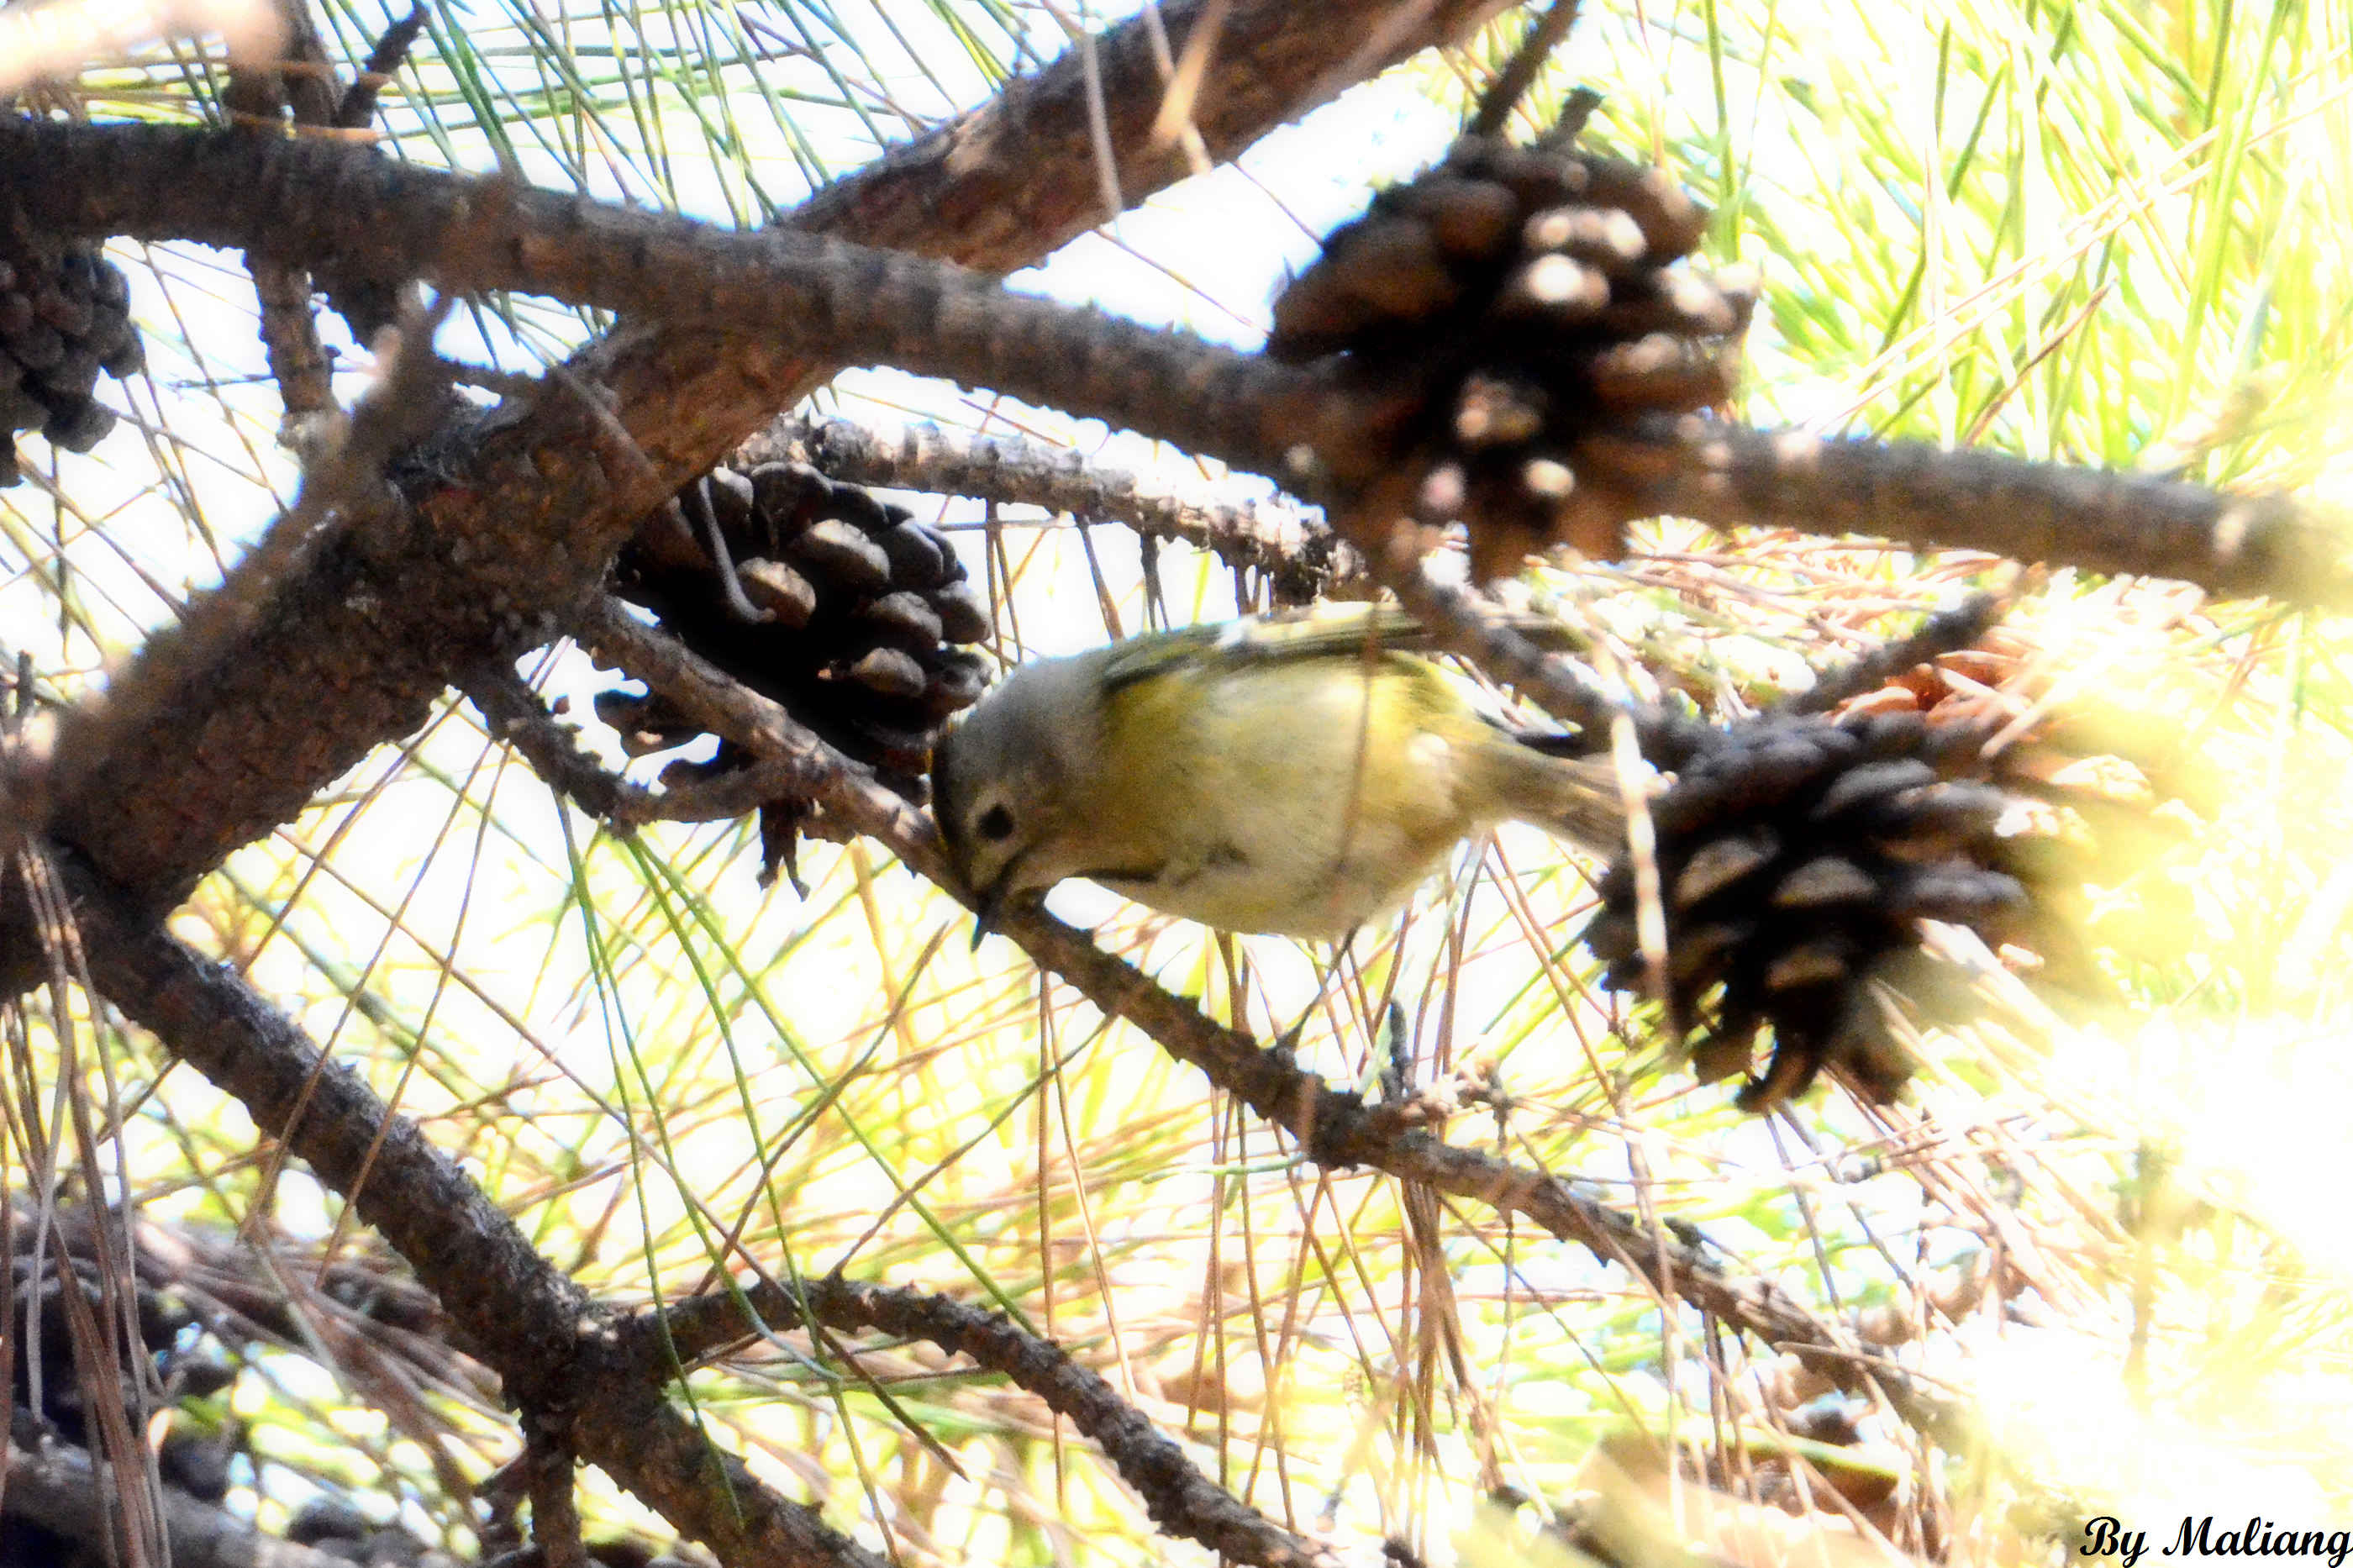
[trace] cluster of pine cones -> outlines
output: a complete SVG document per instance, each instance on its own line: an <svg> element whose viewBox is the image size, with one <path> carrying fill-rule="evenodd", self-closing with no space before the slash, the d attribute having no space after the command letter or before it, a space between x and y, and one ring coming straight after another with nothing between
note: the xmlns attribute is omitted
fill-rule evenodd
<svg viewBox="0 0 2353 1568"><path fill-rule="evenodd" d="M1419 475L1415 510L1431 527L1467 521L1474 575L1485 581L1514 573L1527 555L1564 543L1601 558L1619 555L1621 505L1580 489L1572 450L1584 432L1650 413L1704 409L1729 398L1757 291L1749 279L1675 268L1702 240L1709 215L1660 172L1577 150L1572 129L1525 146L1466 137L1434 169L1377 195L1366 216L1331 234L1320 257L1276 300L1268 354L1293 363L1339 354L1368 383L1417 388L1419 414L1399 433L1397 468Z"/></svg>
<svg viewBox="0 0 2353 1568"><path fill-rule="evenodd" d="M111 430L116 416L91 395L100 372L124 379L144 365L142 347L128 314L128 286L121 272L91 243L44 241L0 232L0 488L15 485L23 478L12 437L20 431L37 431L58 448L87 452Z"/></svg>
<svg viewBox="0 0 2353 1568"><path fill-rule="evenodd" d="M1620 522L1634 509L1581 481L1574 462L1579 438L1651 414L1695 412L1727 401L1757 292L1751 279L1679 267L1700 244L1709 216L1661 173L1578 150L1577 116L1529 146L1465 137L1437 167L1376 197L1365 216L1333 232L1318 259L1277 300L1268 353L1293 363L1335 356L1366 384L1410 388L1418 413L1400 426L1395 466L1415 479L1414 514L1426 527L1465 526L1474 575L1484 581L1515 573L1528 556L1564 544L1600 557L1622 553ZM1900 682L1833 719L1794 715L1736 725L1672 760L1678 783L1654 804L1656 892L1664 948L1647 953L1641 934L1645 894L1631 854L1609 869L1588 939L1615 988L1657 995L1675 1037L1695 1035L1694 1062L1704 1078L1751 1074L1761 1038L1770 1054L1738 1097L1744 1109L1770 1110L1834 1065L1866 1099L1892 1098L1914 1065L1880 1020L1867 983L1918 946L1921 918L1967 926L1994 944L2042 922L2032 836L2018 834L2012 781L1981 753L1988 731L1899 708Z"/></svg>

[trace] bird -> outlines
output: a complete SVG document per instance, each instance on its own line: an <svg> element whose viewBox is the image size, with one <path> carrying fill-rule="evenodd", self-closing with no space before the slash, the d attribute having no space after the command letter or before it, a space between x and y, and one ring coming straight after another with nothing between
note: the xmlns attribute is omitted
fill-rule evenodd
<svg viewBox="0 0 2353 1568"><path fill-rule="evenodd" d="M1476 708L1455 679L1398 645L1427 640L1417 623L1395 608L1358 606L1309 619L1252 618L1146 633L1073 656L1023 663L994 687L934 748L932 804L949 861L978 909L976 946L1011 900L1082 877L1156 910L1236 933L1338 941L1401 906L1460 841L1509 819L1530 821L1597 855L1610 855L1622 840L1625 795L1609 761L1556 754L1570 738L1518 731Z"/></svg>

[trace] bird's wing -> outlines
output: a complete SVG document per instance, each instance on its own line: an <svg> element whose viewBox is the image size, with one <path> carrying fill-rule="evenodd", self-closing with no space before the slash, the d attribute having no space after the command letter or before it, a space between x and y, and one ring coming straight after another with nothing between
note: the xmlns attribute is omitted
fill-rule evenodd
<svg viewBox="0 0 2353 1568"><path fill-rule="evenodd" d="M1369 648L1418 651L1430 646L1430 635L1418 620L1395 606L1354 604L1324 606L1306 616L1249 618L1227 623L1198 625L1134 636L1106 648L1103 674L1105 689L1114 689L1179 668L1210 671L1239 665L1364 656ZM1547 647L1575 647L1580 640L1572 629L1547 616L1521 613L1511 617L1515 629Z"/></svg>

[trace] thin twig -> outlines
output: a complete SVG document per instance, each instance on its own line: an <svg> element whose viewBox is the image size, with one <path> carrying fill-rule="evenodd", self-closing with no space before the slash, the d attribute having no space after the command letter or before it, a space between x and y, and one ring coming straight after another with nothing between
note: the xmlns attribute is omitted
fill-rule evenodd
<svg viewBox="0 0 2353 1568"><path fill-rule="evenodd" d="M501 666L479 668L459 680L459 688L482 713L491 739L512 745L542 780L596 818L617 817L650 792L605 769L577 743L576 730L555 718L513 669Z"/></svg>
<svg viewBox="0 0 2353 1568"><path fill-rule="evenodd" d="M339 129L356 132L371 125L382 88L389 84L428 23L428 12L420 2L406 16L390 25L379 37L359 72L335 109L332 123Z"/></svg>
<svg viewBox="0 0 2353 1568"><path fill-rule="evenodd" d="M491 667L476 671L459 681L460 689L483 714L491 738L512 745L544 784L623 834L658 820L692 823L733 820L776 801L797 798L807 778L805 764L764 758L704 777L665 783L660 790L648 788L606 769L578 743L576 730L553 715L513 671Z"/></svg>
<svg viewBox="0 0 2353 1568"><path fill-rule="evenodd" d="M334 412L331 365L319 337L308 268L261 252L248 251L245 261L254 283L259 311L259 332L270 374L279 385L284 413L280 439L292 447L316 438L322 419ZM332 125L338 100L324 47L307 5L297 0L276 0L282 28L281 54L302 69L281 70L279 62L252 62L233 68L222 100L235 120L262 135L275 132L282 110L290 109L295 125L322 128Z"/></svg>
<svg viewBox="0 0 2353 1568"><path fill-rule="evenodd" d="M1123 522L1146 538L1178 540L1215 554L1231 566L1263 574L1279 603L1302 604L1319 598L1360 598L1377 591L1361 553L1317 517L1279 501L1232 505L1155 491L1129 471L1094 462L1082 453L1015 437L974 434L925 425L884 431L846 420L817 421L795 416L778 421L739 451L738 459L746 463L802 457L834 479L1034 506L1056 512Z"/></svg>
<svg viewBox="0 0 2353 1568"><path fill-rule="evenodd" d="M848 759L793 721L782 706L740 684L663 631L646 624L618 601L607 596L585 611L575 631L584 647L645 684L701 727L737 743L771 766L781 795L825 802L843 789L847 779L871 784L872 770Z"/></svg>
<svg viewBox="0 0 2353 1568"><path fill-rule="evenodd" d="M1528 30L1510 60L1489 86L1464 133L1469 136L1489 138L1500 135L1511 113L1532 85L1539 69L1572 28L1578 12L1578 0L1556 0L1544 15L1530 24Z"/></svg>

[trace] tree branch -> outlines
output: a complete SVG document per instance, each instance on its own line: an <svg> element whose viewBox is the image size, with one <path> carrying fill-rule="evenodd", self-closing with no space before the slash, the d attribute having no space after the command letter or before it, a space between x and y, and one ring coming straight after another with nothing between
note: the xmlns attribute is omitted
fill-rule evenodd
<svg viewBox="0 0 2353 1568"><path fill-rule="evenodd" d="M734 1295L705 1295L636 1319L625 1331L647 1346L652 1364L666 1364L661 1338L666 1331L681 1361L693 1361L725 1344L754 1334L813 1321L836 1330L875 1330L965 1355L1036 1396L1101 1447L1165 1532L1210 1547L1225 1558L1263 1568L1336 1568L1336 1554L1280 1526L1200 1473L1179 1447L1099 1375L1073 1361L1059 1347L1025 1331L1006 1316L930 1293L847 1280L837 1276L813 1281L798 1293L769 1281L745 1287L744 1297L761 1321L748 1323Z"/></svg>
<svg viewBox="0 0 2353 1568"><path fill-rule="evenodd" d="M1039 908L1001 910L996 928L1106 1014L1122 1017L1284 1131L1319 1164L1369 1167L1416 1184L1528 1216L1552 1233L1638 1275L1666 1300L1682 1300L1779 1350L1792 1352L1843 1388L1878 1385L1906 1420L1948 1447L1963 1441L1968 1425L1962 1410L1893 1365L1871 1363L1852 1337L1826 1323L1770 1279L1729 1275L1693 1244L1582 1194L1562 1178L1453 1145L1418 1129L1409 1105L1374 1107L1208 1016ZM581 635L601 656L646 683L705 727L760 755L792 759L806 770L811 800L842 826L871 837L969 907L974 902L951 874L932 821L792 721L778 704L730 680L664 632L642 624L609 599L587 614Z"/></svg>
<svg viewBox="0 0 2353 1568"><path fill-rule="evenodd" d="M510 405L491 421L448 426L421 455L409 517L322 552L300 577L274 587L269 611L231 658L174 665L163 673L177 693L166 721L128 737L79 769L84 784L51 826L150 910L169 907L233 849L288 820L375 744L416 730L453 673L534 646L596 584L640 519L832 372L774 339L702 330L636 328L582 352L533 403ZM1008 87L998 98L821 194L795 225L935 255L997 273L1031 263L1100 218L1087 77L1074 53ZM1205 79L1194 121L1209 147L1229 153L1295 115L1337 68L1376 69L1491 16L1498 0L1437 0L1378 52L1359 57L1366 23L1394 11L1387 0L1337 0L1312 8L1281 0L1237 0L1224 7L1217 60ZM1149 137L1161 90L1149 27L1135 21L1098 37L1093 59L1123 190L1134 201L1185 172L1180 153L1155 151ZM1198 0L1159 7L1178 47L1203 13ZM9 143L8 179L28 173ZM573 388L597 388L596 407Z"/></svg>
<svg viewBox="0 0 2353 1568"><path fill-rule="evenodd" d="M2327 609L2353 606L2353 575L2343 522L2278 494L2234 495L2155 475L2039 462L1984 450L1947 450L1925 444L1825 437L1797 430L1759 430L1695 416L1650 418L1635 429L1590 436L1576 450L1577 469L1620 495L1629 518L1673 513L1722 528L1751 526L1885 538L1919 548L1978 549L2021 561L2181 579L2224 595L2263 595Z"/></svg>
<svg viewBox="0 0 2353 1568"><path fill-rule="evenodd" d="M554 717L513 669L494 663L469 673L458 681L461 690L481 713L490 737L512 746L543 782L595 817L619 820L649 806L651 793L608 771L579 746L575 731Z"/></svg>
<svg viewBox="0 0 2353 1568"><path fill-rule="evenodd" d="M1039 507L1087 519L1118 521L1146 539L1178 540L1216 555L1233 568L1261 574L1281 603L1303 604L1319 597L1365 597L1376 591L1362 554L1317 518L1280 503L1227 505L1155 492L1124 469L1096 464L1082 454L1009 436L981 436L924 425L885 433L844 420L821 421L789 416L757 435L738 452L738 462L752 463L801 455L833 479Z"/></svg>
<svg viewBox="0 0 2353 1568"><path fill-rule="evenodd" d="M440 1300L469 1352L501 1376L507 1395L687 1534L708 1543L727 1564L791 1564L797 1568L882 1568L881 1561L825 1524L816 1512L774 1494L663 1400L657 1387L609 1366L617 1351L609 1322L575 1284L540 1257L512 1222L406 1118L395 1116L353 1070L322 1056L302 1031L233 971L207 960L142 917L82 867L66 872L92 975L104 994L249 1111L259 1128L282 1141L396 1248Z"/></svg>
<svg viewBox="0 0 2353 1568"><path fill-rule="evenodd" d="M1419 403L1415 388L1378 389L1325 368L1296 370L1193 338L1000 289L986 277L929 260L782 231L745 233L374 159L344 148L133 127L22 123L0 130L0 158L26 162L18 199L39 224L69 232L253 245L268 235L297 235L303 258L332 257L349 273L396 276L418 268L447 289L519 289L561 300L774 333L831 359L883 364L980 385L1155 435L1271 477L1319 500L1345 497L1384 477L1397 428ZM2285 496L2232 497L2181 481L1894 442L1826 441L1797 432L1755 431L1688 416L1588 437L1577 447L1579 482L1626 521L1675 511L1724 526L1848 527L1926 547L1976 547L2021 559L2180 577L2224 594L2263 593L2307 604L2353 604L2341 542ZM1350 534L1361 549L1386 558L1388 542Z"/></svg>
<svg viewBox="0 0 2353 1568"><path fill-rule="evenodd" d="M330 369L311 307L311 280L309 271L262 254L247 258L259 308L259 331L269 372L280 386L284 415L281 438L307 439L306 426L333 410ZM276 132L282 126L281 112L290 109L295 125L323 129L332 122L338 96L325 48L308 6L296 0L276 0L285 59L305 68L289 76L278 68L279 62L234 64L221 100L234 121L257 137Z"/></svg>
<svg viewBox="0 0 2353 1568"><path fill-rule="evenodd" d="M428 11L419 3L382 32L353 79L334 107L332 123L336 129L354 132L366 130L371 124L382 89L389 84L428 23Z"/></svg>
<svg viewBox="0 0 2353 1568"><path fill-rule="evenodd" d="M1284 472L1292 448L1307 442L1343 480L1369 478L1384 454L1364 437L1380 409L1318 376L1193 338L999 288L987 275L925 258L788 229L733 230L566 194L393 162L341 143L264 140L190 129L16 121L0 124L0 163L12 168L12 195L35 225L57 232L246 246L293 263L328 262L347 277L423 277L448 293L518 290L659 320L773 337L843 363L879 364L981 384L1165 437L1261 472Z"/></svg>

